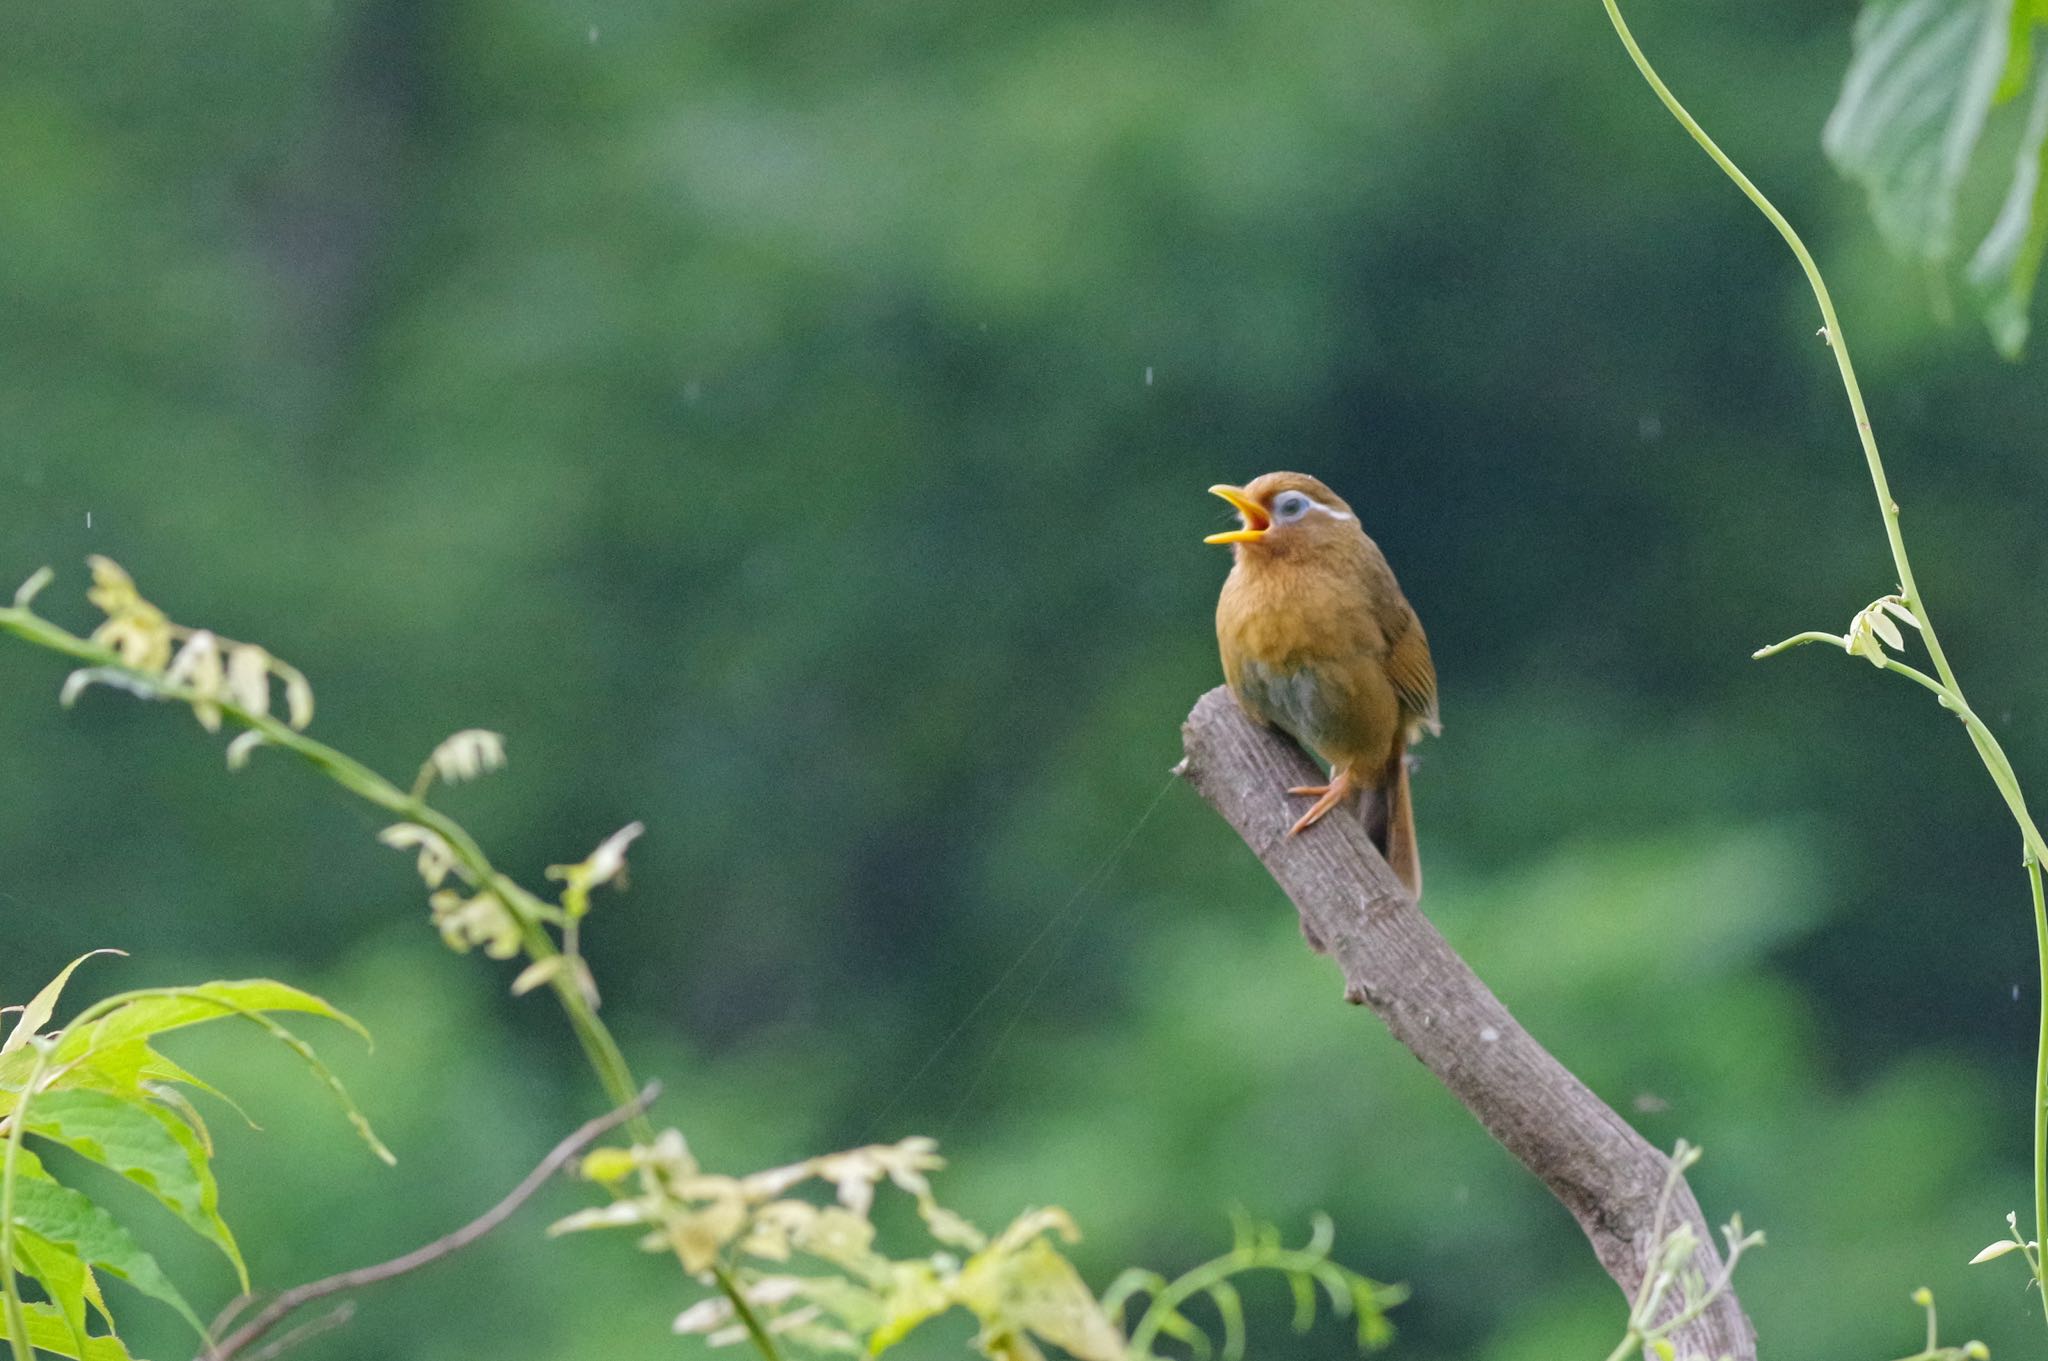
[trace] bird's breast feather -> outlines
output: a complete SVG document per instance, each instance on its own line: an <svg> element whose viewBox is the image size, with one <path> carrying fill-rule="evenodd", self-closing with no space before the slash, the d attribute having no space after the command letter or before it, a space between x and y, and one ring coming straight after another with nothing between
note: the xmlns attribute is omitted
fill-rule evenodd
<svg viewBox="0 0 2048 1361"><path fill-rule="evenodd" d="M1261 720L1278 727L1312 747L1320 747L1331 726L1329 696L1315 671L1307 667L1277 667L1255 660L1245 660L1239 669L1237 688L1239 700Z"/></svg>

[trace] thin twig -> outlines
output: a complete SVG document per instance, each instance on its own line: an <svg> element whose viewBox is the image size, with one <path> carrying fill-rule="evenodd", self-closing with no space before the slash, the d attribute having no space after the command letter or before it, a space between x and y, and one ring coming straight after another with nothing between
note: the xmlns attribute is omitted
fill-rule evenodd
<svg viewBox="0 0 2048 1361"><path fill-rule="evenodd" d="M413 1272L472 1244L502 1224L566 1164L596 1139L644 1113L659 1093L660 1083L650 1083L629 1103L589 1121L563 1140L503 1199L479 1217L437 1240L389 1261L352 1270L285 1290L229 1337L201 1355L201 1361L229 1361L275 1328L283 1319L308 1304L338 1293L362 1288Z"/></svg>
<svg viewBox="0 0 2048 1361"><path fill-rule="evenodd" d="M247 1361L271 1361L297 1345L346 1325L353 1318L355 1307L353 1301L344 1301L334 1309L286 1332L251 1354Z"/></svg>

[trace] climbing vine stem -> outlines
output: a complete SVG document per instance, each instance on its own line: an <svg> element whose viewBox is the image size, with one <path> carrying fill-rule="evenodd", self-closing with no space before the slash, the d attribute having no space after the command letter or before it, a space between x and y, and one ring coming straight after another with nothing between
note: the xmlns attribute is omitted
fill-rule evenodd
<svg viewBox="0 0 2048 1361"><path fill-rule="evenodd" d="M1827 642L1907 677L1935 694L1941 704L1960 719L2019 827L2031 890L2042 998L2037 1048L2033 1142L2035 1242L2048 1238L2048 907L2044 907L2042 869L2048 846L2031 816L2013 768L1997 738L1970 707L1944 651L1912 570L1901 528L1900 507L1892 496L1848 345L1830 293L1813 256L1789 221L1692 117L1651 65L1621 14L1617 0L1602 0L1606 13L1634 65L1671 115L1779 233L1800 265L1817 302L1823 323L1819 336L1832 350L1855 422L1897 575L1901 616L1918 628L1934 672L1931 676L1892 657L1884 650L1885 632L1896 638L1896 628L1883 619L1882 602L1871 607L1845 637L1809 631L1755 654L1763 658L1804 642ZM2048 1315L2048 1288L2041 1291L2044 1315ZM1879 619L1875 626L1863 623L1874 612Z"/></svg>

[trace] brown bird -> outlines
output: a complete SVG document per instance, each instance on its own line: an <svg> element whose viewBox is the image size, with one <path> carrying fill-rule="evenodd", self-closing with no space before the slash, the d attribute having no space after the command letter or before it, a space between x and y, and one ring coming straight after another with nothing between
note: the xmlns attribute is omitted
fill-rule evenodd
<svg viewBox="0 0 2048 1361"><path fill-rule="evenodd" d="M1406 753L1422 731L1439 732L1436 676L1424 631L1379 547L1366 535L1349 505L1313 476L1273 471L1241 487L1218 485L1208 489L1235 507L1243 527L1207 537L1206 543L1232 545L1235 561L1217 602L1217 631L1226 681L1241 707L1257 722L1283 729L1332 768L1328 785L1293 788L1290 794L1319 796L1287 833L1300 834L1355 792L1370 791L1364 814L1371 837L1397 875L1419 896L1421 884Z"/></svg>

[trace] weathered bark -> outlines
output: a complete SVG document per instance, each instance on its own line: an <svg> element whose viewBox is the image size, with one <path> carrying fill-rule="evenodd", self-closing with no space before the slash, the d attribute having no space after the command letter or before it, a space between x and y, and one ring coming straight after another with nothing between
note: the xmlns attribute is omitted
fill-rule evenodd
<svg viewBox="0 0 2048 1361"><path fill-rule="evenodd" d="M1220 686L1199 700L1185 725L1183 774L1246 842L1301 913L1305 930L1324 947L1343 972L1348 999L1366 1006L1575 1217L1609 1275L1631 1298L1652 1263L1652 1221L1671 1163L1528 1034L1426 918L1371 844L1359 819L1334 815L1296 839L1284 835L1299 810L1284 792L1288 786L1321 783L1322 775L1292 742L1251 722ZM1755 1359L1754 1332L1731 1289L1697 1321L1671 1337L1681 1357ZM1670 1207L1670 1221L1690 1223L1700 1243L1695 1263L1707 1280L1721 1271L1713 1234L1690 1190L1681 1183Z"/></svg>

